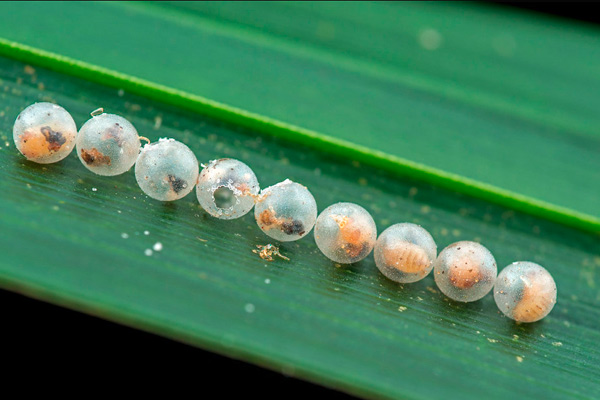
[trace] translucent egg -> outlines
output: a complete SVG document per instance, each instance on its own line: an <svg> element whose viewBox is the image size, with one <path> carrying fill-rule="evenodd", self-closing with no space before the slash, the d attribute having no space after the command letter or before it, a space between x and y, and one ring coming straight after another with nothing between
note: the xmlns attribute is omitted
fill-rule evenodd
<svg viewBox="0 0 600 400"><path fill-rule="evenodd" d="M436 284L444 294L455 301L470 302L478 300L485 296L493 288L497 273L497 266L494 258L487 248L478 243L469 241L461 241L450 245L443 250L434 263L434 276Z"/></svg>
<svg viewBox="0 0 600 400"><path fill-rule="evenodd" d="M325 256L338 263L347 264L358 262L366 257L372 250L376 242L377 236L376 224L368 211L356 204L342 202L331 205L320 214L315 225L315 240L318 247Z"/></svg>
<svg viewBox="0 0 600 400"><path fill-rule="evenodd" d="M502 270L497 278L494 290L494 296L497 306L507 317L519 322L534 322L540 320L550 313L556 302L557 292L556 283L548 271L536 263L520 261L513 263Z"/></svg>
<svg viewBox="0 0 600 400"><path fill-rule="evenodd" d="M424 278L431 270L437 254L437 247L435 242L431 235L421 226L410 223L400 223L387 228L379 237L375 245L374 252L375 262L381 273L391 280L402 283L408 283L415 282Z"/></svg>
<svg viewBox="0 0 600 400"><path fill-rule="evenodd" d="M137 131L131 123L123 117L112 114L101 114L91 118L81 128L76 139L77 153L83 165L91 171L99 175L112 176L121 174L129 170L135 163L141 147Z"/></svg>
<svg viewBox="0 0 600 400"><path fill-rule="evenodd" d="M75 122L69 113L63 108L55 104L44 102L40 102L29 106L18 115L13 128L13 137L16 147L28 160L38 163L44 164L57 162L68 156L74 147L77 130Z"/></svg>
<svg viewBox="0 0 600 400"><path fill-rule="evenodd" d="M259 184L253 171L243 162L233 159L226 158L212 161L202 170L196 189L197 198L201 206L210 214L215 217L228 220L238 218L246 214L252 209L259 191Z"/></svg>
<svg viewBox="0 0 600 400"><path fill-rule="evenodd" d="M198 180L199 170L198 162L193 152L184 144L173 139L161 139L157 142L148 144L143 147L135 165L135 174L139 187L149 196L160 201L171 201L179 199L187 195L194 187Z"/></svg>
<svg viewBox="0 0 600 400"><path fill-rule="evenodd" d="M304 186L287 179L286 180L263 190L262 191L255 206L255 217L258 225L263 232L276 240L284 242L297 240L305 236L313 228L317 215L317 206L314 198L308 189Z"/></svg>

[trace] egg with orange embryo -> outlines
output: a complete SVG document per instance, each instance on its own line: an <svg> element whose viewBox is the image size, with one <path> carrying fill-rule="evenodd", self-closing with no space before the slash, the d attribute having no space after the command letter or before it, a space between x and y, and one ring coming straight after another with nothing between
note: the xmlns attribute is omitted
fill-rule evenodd
<svg viewBox="0 0 600 400"><path fill-rule="evenodd" d="M437 253L437 247L434 240L427 230L418 225L410 223L400 223L391 226L381 233L375 245L374 252L376 266L385 277L400 283L409 283L419 281L428 275L432 269Z"/></svg>
<svg viewBox="0 0 600 400"><path fill-rule="evenodd" d="M342 264L349 264L357 262L368 256L373 249L377 238L377 231L375 222L369 212L357 204L344 202L331 205L320 214L315 225L315 242L323 254L332 261Z"/></svg>
<svg viewBox="0 0 600 400"><path fill-rule="evenodd" d="M497 279L494 289L494 298L499 309L508 317L516 321L529 323L539 321L550 313L556 303L557 289L554 279L546 269L536 263L520 261L511 264L502 270Z"/></svg>
<svg viewBox="0 0 600 400"><path fill-rule="evenodd" d="M470 302L478 300L485 296L493 288L497 273L497 264L491 252L481 244L469 241L461 241L450 245L441 251L434 264L434 279L439 289L448 297L456 301L465 302Z"/></svg>
<svg viewBox="0 0 600 400"><path fill-rule="evenodd" d="M13 127L13 139L18 150L29 160L37 163L46 164L58 162L68 156L74 148L77 131L76 125L71 115L63 108L55 104L44 102L40 102L31 105L24 109L18 116Z"/></svg>

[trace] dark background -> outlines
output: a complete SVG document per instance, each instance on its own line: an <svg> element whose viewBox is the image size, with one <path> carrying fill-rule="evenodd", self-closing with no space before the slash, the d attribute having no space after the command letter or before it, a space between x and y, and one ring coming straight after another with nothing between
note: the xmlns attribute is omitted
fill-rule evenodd
<svg viewBox="0 0 600 400"><path fill-rule="evenodd" d="M211 397L222 396L229 397L234 395L248 397L260 396L267 399L294 396L315 396L339 399L351 397L338 392L282 375L274 372L153 335L35 300L16 294L0 290L0 303L2 310L1 336L3 347L0 353L0 361L8 375L4 375L3 383L13 383L5 378L16 376L28 378L29 385L33 388L39 385L38 377L51 378L57 385L48 388L48 394L69 386L85 384L92 388L110 389L125 382L130 389L137 387L144 390L159 388L171 388L171 395L181 390L198 397L212 392ZM502 7L511 7L596 24L600 22L600 15L592 11L594 4L555 3L549 4L525 3L494 3L487 4L491 13ZM22 391L27 391L29 386L21 386ZM88 390L81 395L92 393Z"/></svg>

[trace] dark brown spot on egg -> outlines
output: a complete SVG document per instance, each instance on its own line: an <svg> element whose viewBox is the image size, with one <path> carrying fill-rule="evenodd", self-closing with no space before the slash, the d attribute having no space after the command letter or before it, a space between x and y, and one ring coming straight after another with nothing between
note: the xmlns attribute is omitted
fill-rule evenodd
<svg viewBox="0 0 600 400"><path fill-rule="evenodd" d="M285 234L290 235L296 234L299 235L304 235L305 231L304 225L303 225L302 221L298 220L290 220L292 221L286 220L288 221L284 221L281 225L281 229Z"/></svg>
<svg viewBox="0 0 600 400"><path fill-rule="evenodd" d="M186 188L187 188L187 184L186 181L173 175L169 174L168 176L168 180L170 184L173 191L178 194L180 192Z"/></svg>
<svg viewBox="0 0 600 400"><path fill-rule="evenodd" d="M53 131L50 126L45 126L40 129L41 132L48 144L48 149L51 151L58 151L65 142L66 144L66 139L61 132Z"/></svg>

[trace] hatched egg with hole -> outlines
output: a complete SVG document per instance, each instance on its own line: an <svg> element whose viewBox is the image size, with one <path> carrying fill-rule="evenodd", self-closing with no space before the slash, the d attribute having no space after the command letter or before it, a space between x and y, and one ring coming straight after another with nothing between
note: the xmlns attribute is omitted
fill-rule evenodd
<svg viewBox="0 0 600 400"><path fill-rule="evenodd" d="M259 191L259 183L252 169L239 160L225 158L211 161L201 172L196 189L197 198L204 210L214 217L227 220L241 217L249 212L253 207Z"/></svg>

